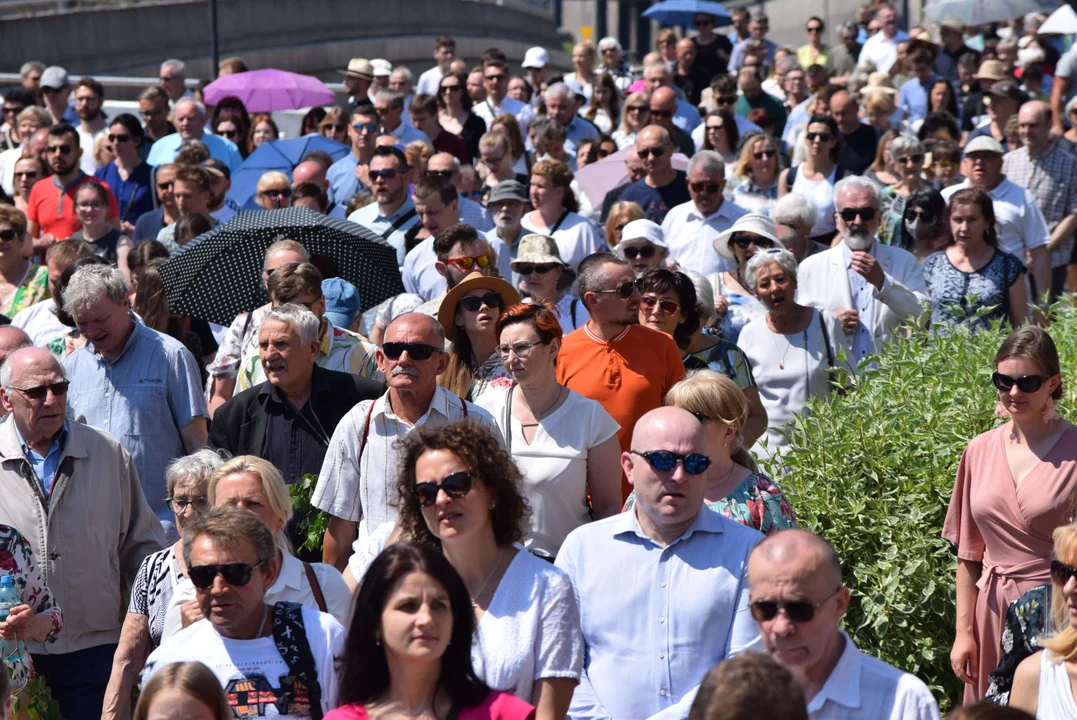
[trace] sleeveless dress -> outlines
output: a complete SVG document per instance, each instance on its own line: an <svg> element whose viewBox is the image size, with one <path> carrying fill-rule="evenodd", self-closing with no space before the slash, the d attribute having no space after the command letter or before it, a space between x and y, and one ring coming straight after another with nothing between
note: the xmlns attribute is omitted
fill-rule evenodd
<svg viewBox="0 0 1077 720"><path fill-rule="evenodd" d="M814 181L807 179L804 173L800 172L796 173L791 191L805 196L812 200L818 209L817 221L809 231L809 237L813 238L833 233L836 229L834 217L835 210L834 199L834 186L837 180L838 169L836 165L824 180Z"/></svg>
<svg viewBox="0 0 1077 720"><path fill-rule="evenodd" d="M1060 720L1077 718L1077 701L1074 697L1068 673L1064 662L1056 662L1050 659L1048 651L1042 651L1041 660L1037 712L1036 717L1046 720Z"/></svg>

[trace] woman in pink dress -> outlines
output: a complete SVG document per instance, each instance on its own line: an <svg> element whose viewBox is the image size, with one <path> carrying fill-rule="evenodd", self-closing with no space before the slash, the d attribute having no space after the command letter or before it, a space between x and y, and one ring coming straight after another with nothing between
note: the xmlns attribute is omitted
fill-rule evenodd
<svg viewBox="0 0 1077 720"><path fill-rule="evenodd" d="M470 657L475 615L466 585L449 561L437 550L403 541L392 544L375 559L363 577L342 655L338 661L340 706L326 714L325 720L379 720L403 717L428 719L451 718L458 720L534 720L535 707L513 695L491 689L475 676ZM432 484L422 490L438 495L442 484Z"/></svg>
<svg viewBox="0 0 1077 720"><path fill-rule="evenodd" d="M1051 337L1040 328L1027 326L1012 332L996 354L993 381L999 393L998 413L1010 417L1006 423L973 439L962 456L942 535L957 545L956 598L956 633L950 659L954 672L966 685L964 699L967 704L983 697L988 686L988 675L996 668L1005 613L1010 603L1031 588L1049 582L1053 529L1069 521L1070 496L1077 487L1077 427L1058 417L1053 406L1063 393L1057 350Z"/></svg>

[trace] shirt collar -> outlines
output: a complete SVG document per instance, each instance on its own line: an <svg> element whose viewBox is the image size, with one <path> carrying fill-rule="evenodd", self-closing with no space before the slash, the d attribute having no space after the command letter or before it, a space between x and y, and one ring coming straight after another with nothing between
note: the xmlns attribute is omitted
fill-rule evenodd
<svg viewBox="0 0 1077 720"><path fill-rule="evenodd" d="M66 441L68 431L66 418L60 431L54 440L51 444L49 449L44 456L37 455L39 457L46 458L54 452L62 448ZM18 424L14 422L14 418L12 418L12 423L17 438L23 451L25 457L29 459L31 453L37 454L27 445L18 428Z"/></svg>
<svg viewBox="0 0 1077 720"><path fill-rule="evenodd" d="M423 424L434 413L440 413L444 418L449 418L449 392L441 386L436 386L427 410L415 425L416 427ZM404 423L390 407L389 398L388 391L375 401L372 415L382 415L390 419ZM457 398L455 402L463 402Z"/></svg>
<svg viewBox="0 0 1077 720"><path fill-rule="evenodd" d="M611 345L625 338L634 326L632 325L627 326L624 331L611 340L607 341L599 337L590 330L589 326L585 323L583 327L586 334L592 341L602 345Z"/></svg>
<svg viewBox="0 0 1077 720"><path fill-rule="evenodd" d="M693 201L689 217L694 217L706 222L719 218L724 218L729 220L733 219L730 207L734 204L723 199L719 207L714 212L707 216L704 216Z"/></svg>
<svg viewBox="0 0 1077 720"><path fill-rule="evenodd" d="M850 637L842 630L841 635L844 642L844 651L823 686L807 706L809 714L819 712L828 700L851 709L859 709L861 705L861 654Z"/></svg>
<svg viewBox="0 0 1077 720"><path fill-rule="evenodd" d="M282 552L283 559L281 569L275 582L266 592L266 596L275 596L283 592L285 588L290 588L296 590L302 590L302 579L304 574L303 563L289 553Z"/></svg>
<svg viewBox="0 0 1077 720"><path fill-rule="evenodd" d="M406 196L404 203L393 213L391 215L387 216L382 215L379 207L376 219L376 221L383 221L392 223L406 213L414 209L414 204L413 200L410 196ZM376 202L374 207L377 207Z"/></svg>
<svg viewBox="0 0 1077 720"><path fill-rule="evenodd" d="M673 542L670 546L688 539L696 532L719 534L724 533L723 516L719 513L701 506L693 522L685 532ZM630 512L624 512L617 516L617 520L610 525L611 537L615 538L626 535L633 535L651 543L655 543L642 530L639 524L637 514L639 505L637 501Z"/></svg>
<svg viewBox="0 0 1077 720"><path fill-rule="evenodd" d="M104 359L97 350L95 346L92 351L95 358L107 365L112 365L120 361L132 347L134 347L143 331L146 330L145 326L140 322L138 316L128 310L128 314L134 326L122 350L115 358L110 361Z"/></svg>

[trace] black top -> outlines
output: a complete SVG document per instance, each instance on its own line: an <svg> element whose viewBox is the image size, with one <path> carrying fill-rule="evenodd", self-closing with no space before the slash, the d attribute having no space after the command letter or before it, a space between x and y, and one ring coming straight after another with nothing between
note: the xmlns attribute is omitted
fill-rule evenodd
<svg viewBox="0 0 1077 720"><path fill-rule="evenodd" d="M687 75L675 74L673 81L675 85L684 92L689 103L696 107L700 104L702 91L708 86L713 75L707 68L701 65L697 56Z"/></svg>
<svg viewBox="0 0 1077 720"><path fill-rule="evenodd" d="M288 401L276 387L267 382L260 386L258 394L267 415L267 425L261 456L281 471L287 484L293 484L305 474L319 474L331 435L321 424L309 401L297 410Z"/></svg>
<svg viewBox="0 0 1077 720"><path fill-rule="evenodd" d="M838 164L851 174L862 175L874 162L877 149L878 138L874 128L868 125L861 123L855 131L848 135L842 132L842 145Z"/></svg>
<svg viewBox="0 0 1077 720"><path fill-rule="evenodd" d="M81 230L72 235L71 238L85 241L89 244L95 255L104 259L113 264L117 264L118 260L117 251L117 246L120 240L126 236L116 229L112 229L105 235L93 241L86 240Z"/></svg>
<svg viewBox="0 0 1077 720"><path fill-rule="evenodd" d="M732 53L733 47L732 43L726 35L715 33L711 43L702 44L697 37L693 39L697 53L695 64L702 71L706 78L701 90L709 84L710 78L727 72L729 59ZM698 104L698 100L692 100L693 104Z"/></svg>
<svg viewBox="0 0 1077 720"><path fill-rule="evenodd" d="M166 225L164 221L164 207L159 207L140 216L135 224L135 230L132 237L132 243L135 244L145 240L155 240L160 232Z"/></svg>
<svg viewBox="0 0 1077 720"><path fill-rule="evenodd" d="M681 153L690 158L696 153L695 144L690 134L677 126L672 126L671 133L671 138L676 148L676 151Z"/></svg>
<svg viewBox="0 0 1077 720"><path fill-rule="evenodd" d="M675 171L676 175L674 180L660 187L650 187L644 178L628 186L621 195L621 200L637 202L642 209L646 218L660 225L670 209L691 200L687 184L686 173L682 171Z"/></svg>
<svg viewBox="0 0 1077 720"><path fill-rule="evenodd" d="M468 154L472 163L480 157L479 142L481 136L487 132L487 127L485 121L473 113L469 113L468 117L463 125L461 134L458 137L463 141L467 148Z"/></svg>

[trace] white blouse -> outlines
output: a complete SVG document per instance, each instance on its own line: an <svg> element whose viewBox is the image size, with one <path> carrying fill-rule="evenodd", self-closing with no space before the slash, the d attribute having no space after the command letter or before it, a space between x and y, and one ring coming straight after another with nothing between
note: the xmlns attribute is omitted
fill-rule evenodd
<svg viewBox="0 0 1077 720"><path fill-rule="evenodd" d="M555 232L551 232L546 228L541 229L532 224L526 215L522 218L521 225L527 233L535 233L551 235L555 239L561 260L574 269L578 266L582 259L598 251L603 244L593 223L579 214L569 211Z"/></svg>

